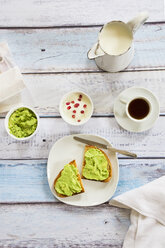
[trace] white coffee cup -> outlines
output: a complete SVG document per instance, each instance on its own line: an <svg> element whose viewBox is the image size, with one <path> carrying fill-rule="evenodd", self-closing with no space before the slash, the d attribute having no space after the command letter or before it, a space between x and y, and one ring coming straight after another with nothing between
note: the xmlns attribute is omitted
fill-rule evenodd
<svg viewBox="0 0 165 248"><path fill-rule="evenodd" d="M146 98L141 96L135 96L137 97L127 98L123 97L119 100L124 104L125 104L125 110L124 112L128 118L132 121L136 123L140 123L147 120L150 116L152 108L150 101ZM144 113L144 117L140 118L135 118L137 117L132 116L129 110L129 108L130 104L135 100L141 100L146 103L147 103L149 109L147 111L146 109L146 113ZM141 111L141 113L144 112L145 112L145 111Z"/></svg>

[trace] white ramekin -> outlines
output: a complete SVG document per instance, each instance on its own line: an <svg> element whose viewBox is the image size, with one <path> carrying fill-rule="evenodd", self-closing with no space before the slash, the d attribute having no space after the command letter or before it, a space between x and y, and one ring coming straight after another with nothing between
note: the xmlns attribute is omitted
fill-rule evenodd
<svg viewBox="0 0 165 248"><path fill-rule="evenodd" d="M10 136L16 140L23 141L28 140L34 136L38 131L39 127L39 117L35 110L32 108L28 106L24 105L20 105L18 106L17 106L11 109L7 114L5 118L5 128L9 136ZM22 138L19 138L10 133L10 130L8 126L9 119L12 113L18 109L20 108L27 108L31 110L36 115L37 119L37 127L35 131L30 136Z"/></svg>
<svg viewBox="0 0 165 248"><path fill-rule="evenodd" d="M59 109L60 114L63 120L67 123L74 126L77 126L85 124L91 117L93 112L93 104L92 100L89 95L88 95L85 93L81 91L78 90L74 91L76 90L72 91L71 91L64 95L61 100L60 102ZM73 95L71 94L76 93L84 95L87 97L91 105L91 112L90 112L88 117L86 119L85 118L83 122L78 122L72 123L74 122L69 122L68 117L67 119L63 111L63 103L69 95Z"/></svg>

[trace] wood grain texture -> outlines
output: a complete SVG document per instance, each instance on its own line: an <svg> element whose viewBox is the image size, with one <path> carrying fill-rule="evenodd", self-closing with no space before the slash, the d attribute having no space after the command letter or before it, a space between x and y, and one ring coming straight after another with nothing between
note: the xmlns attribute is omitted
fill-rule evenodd
<svg viewBox="0 0 165 248"><path fill-rule="evenodd" d="M49 151L52 146L58 139L70 134L84 133L91 134L96 134L102 136L106 138L112 143L114 147L121 149L129 150L133 152L137 153L138 157L161 157L165 155L163 147L165 146L165 139L164 141L165 131L164 127L165 125L165 117L160 117L157 121L153 128L145 132L139 133L131 133L126 131L119 127L115 119L113 118L94 118L90 119L88 123L82 126L78 126L74 127L67 124L60 118L40 118L40 128L38 133L36 136L29 140L21 142L13 140L6 132L4 126L4 120L0 118L0 149L1 159L17 159L32 158L30 159L47 158L48 157ZM121 158L124 155L120 155Z"/></svg>
<svg viewBox="0 0 165 248"><path fill-rule="evenodd" d="M161 112L165 112L164 88L165 72L165 46L164 0L157 0L151 4L149 0L137 1L129 0L125 1L93 0L66 0L57 1L33 0L26 1L12 0L0 1L1 14L0 19L0 33L1 41L6 40L9 44L15 61L25 75L24 76L27 88L23 93L23 101L28 104L33 105L40 114L47 116L59 116L58 109L59 100L63 94L70 90L77 88L90 94L94 102L95 108L94 115L106 115L112 114L113 103L116 96L125 88L136 85L140 85L151 89L160 98ZM58 202L51 193L48 185L46 171L46 161L50 149L54 142L65 135L76 133L92 133L101 135L107 138L118 148L130 150L150 159L123 159L120 155L120 179L115 196L151 181L165 174L165 160L158 157L165 157L164 149L165 123L165 117L160 117L153 129L143 133L133 134L123 130L117 124L114 118L101 118L93 118L83 127L70 127L59 118L42 118L39 133L31 140L24 142L16 142L7 135L4 128L4 119L0 119L0 247L29 248L56 247L60 248L71 247L104 247L121 248L129 223L129 211L112 207L106 204L97 207L79 208L67 206ZM135 57L125 73L110 74L100 72L93 61L89 61L86 56L88 50L97 39L98 32L102 24L113 19L120 19L126 21L135 16L137 12L143 10L148 10L150 14L149 22L163 22L161 23L147 24L142 27L135 36ZM30 96L38 92L38 99ZM42 75L37 73L47 73L50 75ZM132 73L135 69L140 71ZM29 73L36 73L32 75L26 75ZM101 98L103 104L99 104ZM146 71L151 69L156 71Z"/></svg>
<svg viewBox="0 0 165 248"><path fill-rule="evenodd" d="M0 17L0 26L4 27L8 26L13 27L17 26L20 27L24 26L25 27L55 26L84 25L102 24L109 21L118 19L126 21L133 17L140 11L148 10L150 14L149 21L160 21L164 20L163 7L163 0L152 1L152 5L149 0L137 1L133 1L129 0L125 1L115 0L117 1L102 0L101 2L98 0L90 0L92 1L84 0L77 1L75 0L63 0L59 1L49 0L50 1L38 0L21 1L17 0L6 0L1 2L1 13L3 13Z"/></svg>
<svg viewBox="0 0 165 248"><path fill-rule="evenodd" d="M79 208L63 205L65 204L38 204L32 205L28 204L24 205L15 205L11 206L5 205L0 205L0 222L2 227L1 233L0 246L3 247L54 247L62 248L67 247L111 247L120 248L129 224L129 210L116 209L105 204L97 207Z"/></svg>
<svg viewBox="0 0 165 248"><path fill-rule="evenodd" d="M31 105L35 107L37 112L41 115L48 116L59 116L59 103L63 95L72 90L78 90L83 91L90 95L93 101L94 105L94 115L104 115L113 114L113 107L115 98L125 89L134 86L139 86L147 88L156 94L160 102L160 112L165 114L165 99L164 95L165 87L165 71L141 71L137 72L133 72L113 73L78 73L51 74L25 74L24 78L27 88L23 93L23 102L28 105Z"/></svg>
<svg viewBox="0 0 165 248"><path fill-rule="evenodd" d="M23 203L50 202L59 202L54 197L51 192L48 185L46 169L47 164L46 161L37 160L33 161L29 160L25 161L6 161L0 160L0 203ZM119 165L120 169L119 182L115 196L116 196L134 188L138 187L147 183L165 174L165 159L154 159L150 160L146 159L138 160L140 159L135 160L131 159L127 160L123 159L119 159Z"/></svg>
<svg viewBox="0 0 165 248"><path fill-rule="evenodd" d="M86 28L78 28L44 29L1 29L0 32L1 41L5 40L8 42L14 57L16 64L20 67L22 72L26 73L33 72L78 72L82 71L87 72L99 71L94 61L88 60L87 56L87 52L96 41L100 27L90 27ZM135 56L129 67L125 70L129 71L136 70L161 69L165 69L165 48L164 44L165 36L165 24L147 24L142 26L135 36Z"/></svg>

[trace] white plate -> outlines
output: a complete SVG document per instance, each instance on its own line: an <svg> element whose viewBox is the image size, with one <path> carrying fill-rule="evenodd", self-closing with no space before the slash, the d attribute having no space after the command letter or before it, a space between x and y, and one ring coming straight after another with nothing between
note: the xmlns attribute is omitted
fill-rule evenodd
<svg viewBox="0 0 165 248"><path fill-rule="evenodd" d="M152 127L159 116L159 113L160 111L158 99L156 97L152 92L147 89L140 87L131 87L121 92L115 101L114 106L114 114L117 121L120 126L125 129L132 132L140 132L145 131L151 128ZM127 117L125 110L125 104L123 104L120 100L120 99L125 98L135 98L140 96L146 98L151 103L152 107L150 117L146 119L140 123L136 123Z"/></svg>
<svg viewBox="0 0 165 248"><path fill-rule="evenodd" d="M54 189L54 181L58 174L63 169L64 165L75 159L80 173L81 173L85 144L75 141L72 137L76 135L70 135L63 138L57 141L53 146L49 154L47 166L47 174L48 178L49 186L54 196L61 201L67 204L78 206L92 206L101 204L109 200L113 195L116 189L118 183L119 175L119 171L118 160L116 154L105 151L108 155L112 165L112 177L110 181L106 183L93 181L82 179L85 192L81 194L79 194L69 197L62 198L58 197ZM87 139L106 144L111 146L111 144L105 139L99 136L91 135L79 134L78 136Z"/></svg>

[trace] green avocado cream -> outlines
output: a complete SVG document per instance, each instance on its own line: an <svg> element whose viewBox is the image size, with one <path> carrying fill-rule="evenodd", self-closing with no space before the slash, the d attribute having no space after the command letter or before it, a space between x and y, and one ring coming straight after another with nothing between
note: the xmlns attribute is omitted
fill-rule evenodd
<svg viewBox="0 0 165 248"><path fill-rule="evenodd" d="M82 190L81 185L79 181L77 175L78 177L78 170L75 166L70 164L66 164L64 167L63 172L62 170L61 175L57 180L55 184L55 190L60 194L68 196L72 196L75 193L80 193Z"/></svg>
<svg viewBox="0 0 165 248"><path fill-rule="evenodd" d="M17 137L18 138L24 138L29 136L33 134L37 127L37 118L34 112L27 108L23 107L21 107L12 113L9 119L8 128L9 126L10 133Z"/></svg>
<svg viewBox="0 0 165 248"><path fill-rule="evenodd" d="M87 151L85 154L85 165L82 173L84 177L88 179L102 181L108 178L109 177L108 164L107 160L104 154L99 150L95 148L92 148L88 150Z"/></svg>

